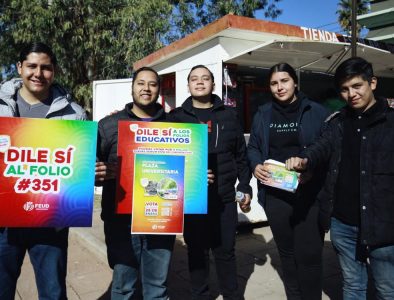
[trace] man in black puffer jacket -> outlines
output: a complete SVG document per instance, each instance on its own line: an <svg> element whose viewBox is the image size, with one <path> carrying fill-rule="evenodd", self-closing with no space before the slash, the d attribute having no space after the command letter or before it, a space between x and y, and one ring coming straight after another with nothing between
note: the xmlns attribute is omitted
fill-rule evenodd
<svg viewBox="0 0 394 300"><path fill-rule="evenodd" d="M340 261L343 277L343 291L344 299L366 299L367 281L367 264L369 264L375 285L377 299L394 299L394 132L394 109L390 107L385 99L375 97L373 93L377 84L377 80L373 73L372 65L363 59L356 57L345 61L336 69L335 82L342 98L348 103L347 107L332 115L328 121L328 127L317 142L307 149L303 158L291 158L286 162L287 168L299 170L312 169L325 161L329 161L329 168L324 187L318 196L321 206L321 222L328 229L331 222L331 239Z"/></svg>
<svg viewBox="0 0 394 300"><path fill-rule="evenodd" d="M159 96L160 82L158 74L151 68L143 67L136 71L133 76L132 90L133 102L126 105L125 109L100 120L98 125L99 131L97 157L99 161L96 165L96 183L103 185L102 204L102 212L101 216L104 222L104 229L108 260L110 266L113 270L113 277L111 291L111 299L132 299L136 293L136 285L139 274L141 271L142 293L144 299L168 299L167 286L166 281L172 252L175 239L175 235L154 235L130 234L131 216L115 214L116 179L118 159L117 155L118 135L118 121L122 120L143 121L165 121L166 115L162 107L156 102Z"/></svg>
<svg viewBox="0 0 394 300"><path fill-rule="evenodd" d="M235 201L235 185L237 178L239 182L237 189L245 194L245 201L240 207L244 209L249 206L252 193L249 183L251 176L246 157L246 147L243 133L236 114L234 110L224 105L220 98L212 93L214 88L214 78L212 72L206 67L201 64L192 68L188 77L188 87L191 95L181 106L170 113L169 119L174 122L191 123L203 123L208 125L208 167L215 178L208 188L208 215L185 215L184 237L188 248L189 269L192 287L192 299L209 299L209 250L212 250L215 260L220 289L224 299L240 299L238 292L235 252L234 247L237 222L237 205Z"/></svg>

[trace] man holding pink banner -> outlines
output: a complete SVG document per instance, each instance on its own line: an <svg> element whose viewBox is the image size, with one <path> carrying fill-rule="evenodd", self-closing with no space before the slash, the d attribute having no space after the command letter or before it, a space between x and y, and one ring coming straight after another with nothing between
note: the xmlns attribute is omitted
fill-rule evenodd
<svg viewBox="0 0 394 300"><path fill-rule="evenodd" d="M0 300L12 300L15 296L16 284L19 276L26 251L28 251L35 273L39 299L67 299L66 292L66 285L68 234L68 228L0 228ZM73 120L86 120L86 114L80 106L73 102L70 95L61 87L53 83L56 65L56 58L50 47L42 43L34 43L25 47L20 54L20 59L17 65L17 70L21 78L8 81L0 86L0 117L18 117L52 119Z"/></svg>
<svg viewBox="0 0 394 300"><path fill-rule="evenodd" d="M144 67L133 73L132 93L133 103L128 103L123 110L106 117L99 122L99 129L96 171L96 183L103 186L102 203L102 212L101 216L104 222L104 230L107 248L108 263L113 270L113 277L111 295L111 300L132 299L136 293L136 283L140 273L144 299L168 299L166 280L175 239L175 235L157 235L131 234L131 214L116 214L116 177L118 173L118 158L117 154L118 138L118 124L120 120L153 122L166 120L166 115L161 105L157 103L160 87L160 81L157 72L150 68Z"/></svg>

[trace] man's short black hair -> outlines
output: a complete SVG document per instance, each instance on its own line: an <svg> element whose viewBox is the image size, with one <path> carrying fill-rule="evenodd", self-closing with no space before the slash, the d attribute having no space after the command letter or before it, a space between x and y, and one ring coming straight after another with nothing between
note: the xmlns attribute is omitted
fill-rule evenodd
<svg viewBox="0 0 394 300"><path fill-rule="evenodd" d="M187 77L187 80L189 83L190 75L191 74L193 70L200 68L205 68L203 69L209 70L207 71L211 74L210 75L213 83L214 81L214 76L210 69L204 65L203 65L199 64L201 65L197 65L193 67L192 67Z"/></svg>
<svg viewBox="0 0 394 300"><path fill-rule="evenodd" d="M354 57L346 60L340 64L336 70L334 77L334 82L337 89L339 89L342 84L346 81L355 77L360 76L364 80L370 83L374 76L372 64L360 57Z"/></svg>
<svg viewBox="0 0 394 300"><path fill-rule="evenodd" d="M47 45L41 42L35 42L33 43L27 44L22 50L20 53L19 58L19 62L22 64L24 60L26 60L28 55L31 53L43 53L49 56L52 64L55 66L57 65L57 61L56 57L51 48Z"/></svg>
<svg viewBox="0 0 394 300"><path fill-rule="evenodd" d="M133 85L139 73L143 71L149 71L155 74L158 83L159 89L160 87L160 77L158 73L152 68L148 67L142 67L134 71L132 77L133 83Z"/></svg>

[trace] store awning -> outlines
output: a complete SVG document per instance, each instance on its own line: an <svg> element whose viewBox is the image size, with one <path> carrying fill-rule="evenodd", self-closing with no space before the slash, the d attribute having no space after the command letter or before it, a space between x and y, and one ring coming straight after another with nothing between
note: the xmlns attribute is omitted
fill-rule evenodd
<svg viewBox="0 0 394 300"><path fill-rule="evenodd" d="M351 56L350 44L339 42L337 43L331 42L311 41L299 40L273 40L249 49L230 58L223 62L241 65L270 68L273 65L279 62L287 62L296 69L327 73L334 73L335 69L339 63ZM389 77L394 78L394 55L388 51L358 43L357 48L357 55L364 58L373 64L374 69L376 76Z"/></svg>

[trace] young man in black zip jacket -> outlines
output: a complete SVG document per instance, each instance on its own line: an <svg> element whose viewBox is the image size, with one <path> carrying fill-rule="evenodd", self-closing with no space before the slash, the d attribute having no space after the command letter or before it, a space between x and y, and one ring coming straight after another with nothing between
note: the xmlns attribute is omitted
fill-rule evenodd
<svg viewBox="0 0 394 300"><path fill-rule="evenodd" d="M122 300L135 298L137 279L141 271L142 294L144 299L168 299L167 286L166 281L172 252L175 239L175 235L138 235L130 234L131 216L115 214L116 179L118 160L117 154L118 134L118 121L123 120L146 121L166 121L166 115L161 105L157 103L160 87L160 81L157 72L150 68L144 67L137 70L133 75L132 91L133 103L128 103L124 109L99 121L98 127L99 131L96 170L96 182L103 186L101 218L104 222L104 229L108 261L110 266L113 270L113 277L111 293L111 300Z"/></svg>
<svg viewBox="0 0 394 300"><path fill-rule="evenodd" d="M187 123L203 123L208 124L208 164L209 172L214 175L214 181L208 186L208 215L185 215L184 237L188 248L188 263L192 287L192 299L209 299L209 250L212 250L215 260L216 267L220 290L224 299L240 299L241 297L238 292L235 252L234 248L237 222L237 205L235 201L235 185L237 178L239 182L237 189L245 194L245 201L240 207L246 209L250 204L252 190L249 184L251 176L246 157L246 147L243 133L236 114L234 110L225 106L219 97L213 94L214 84L214 78L212 72L206 67L201 64L192 68L187 78L189 91L191 95L180 107L171 112L169 117L171 121Z"/></svg>
<svg viewBox="0 0 394 300"><path fill-rule="evenodd" d="M373 73L372 65L363 59L356 57L345 61L336 69L335 82L341 96L347 103L347 107L329 117L327 129L316 142L305 151L303 158L295 157L288 159L286 163L287 168L301 171L314 168L325 161L329 161L329 168L324 187L318 196L321 206L321 221L327 231L330 227L332 243L338 255L343 275L343 299L366 299L367 282L368 282L367 268L369 264L376 291L376 299L394 299L394 194L394 109L390 107L385 99L373 96L378 82Z"/></svg>

